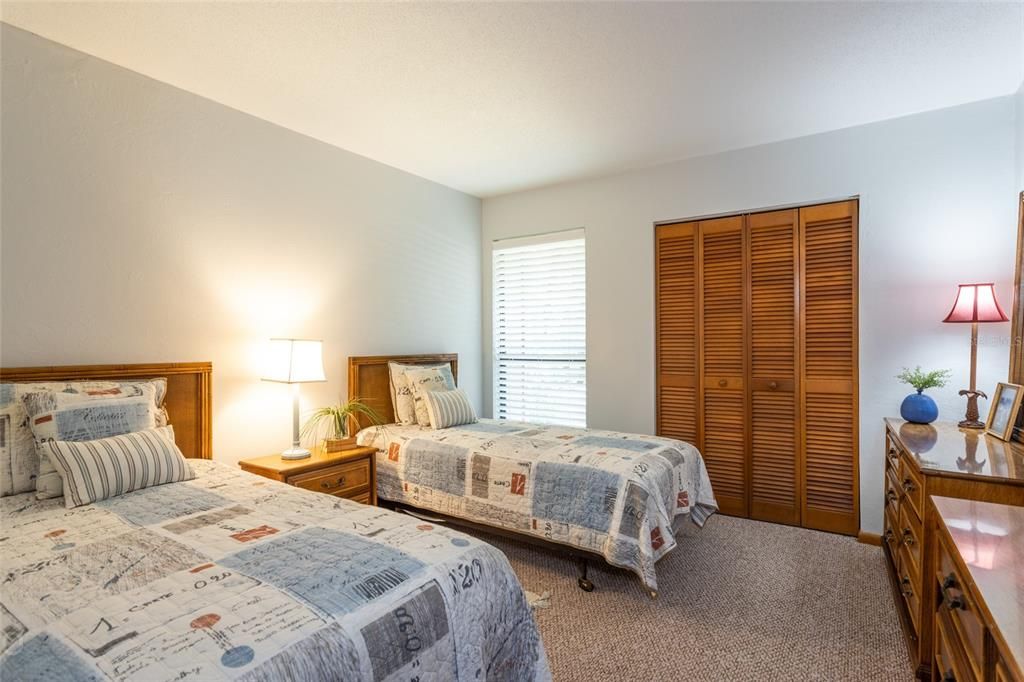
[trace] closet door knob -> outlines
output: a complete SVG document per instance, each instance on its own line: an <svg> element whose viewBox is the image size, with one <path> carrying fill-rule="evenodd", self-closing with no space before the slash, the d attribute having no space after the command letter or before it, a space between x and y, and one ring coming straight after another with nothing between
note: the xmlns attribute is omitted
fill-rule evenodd
<svg viewBox="0 0 1024 682"><path fill-rule="evenodd" d="M775 381L771 381L768 385L769 389L775 391L778 387L778 383Z"/></svg>
<svg viewBox="0 0 1024 682"><path fill-rule="evenodd" d="M725 379L720 379L718 383L719 387L723 388L727 387L728 383L729 382Z"/></svg>

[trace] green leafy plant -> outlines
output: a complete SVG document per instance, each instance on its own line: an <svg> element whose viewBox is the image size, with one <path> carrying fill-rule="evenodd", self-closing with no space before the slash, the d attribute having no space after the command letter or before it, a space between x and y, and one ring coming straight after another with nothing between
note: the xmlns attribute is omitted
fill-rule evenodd
<svg viewBox="0 0 1024 682"><path fill-rule="evenodd" d="M367 417L373 425L379 425L383 423L383 418L376 410L358 398L354 398L346 402L319 408L313 411L302 428L302 437L311 438L317 443L326 439L342 439L348 437L348 423L350 417L356 418L361 415Z"/></svg>
<svg viewBox="0 0 1024 682"><path fill-rule="evenodd" d="M952 373L951 370L945 369L925 372L919 365L912 370L904 367L902 372L896 376L899 381L910 385L916 389L919 393L927 389L934 388L940 388L945 386Z"/></svg>

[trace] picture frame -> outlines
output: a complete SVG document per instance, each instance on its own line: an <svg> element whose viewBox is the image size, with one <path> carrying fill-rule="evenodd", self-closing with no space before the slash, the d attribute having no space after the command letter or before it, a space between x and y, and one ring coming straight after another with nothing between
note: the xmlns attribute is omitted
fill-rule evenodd
<svg viewBox="0 0 1024 682"><path fill-rule="evenodd" d="M986 432L1004 441L1009 440L1013 432L1024 394L1024 385L999 382L993 398L986 425Z"/></svg>

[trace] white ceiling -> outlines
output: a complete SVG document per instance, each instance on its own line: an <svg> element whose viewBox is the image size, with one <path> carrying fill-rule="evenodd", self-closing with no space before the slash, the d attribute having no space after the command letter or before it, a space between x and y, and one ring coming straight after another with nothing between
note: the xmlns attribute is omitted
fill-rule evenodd
<svg viewBox="0 0 1024 682"><path fill-rule="evenodd" d="M302 3L95 3L5 2L0 7L3 21L313 137L472 194L484 196L816 133L1013 93L1024 76L1024 3L586 3L324 4Z"/></svg>

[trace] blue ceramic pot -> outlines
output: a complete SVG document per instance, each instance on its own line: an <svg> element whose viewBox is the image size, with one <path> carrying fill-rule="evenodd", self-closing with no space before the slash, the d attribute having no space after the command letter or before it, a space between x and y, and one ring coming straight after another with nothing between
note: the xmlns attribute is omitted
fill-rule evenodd
<svg viewBox="0 0 1024 682"><path fill-rule="evenodd" d="M901 405L900 411L902 418L909 422L921 424L929 424L937 419L938 415L938 408L934 400L920 391L916 393L908 395L903 401Z"/></svg>

